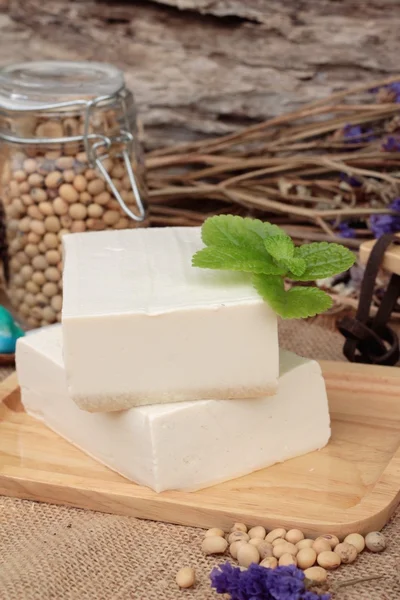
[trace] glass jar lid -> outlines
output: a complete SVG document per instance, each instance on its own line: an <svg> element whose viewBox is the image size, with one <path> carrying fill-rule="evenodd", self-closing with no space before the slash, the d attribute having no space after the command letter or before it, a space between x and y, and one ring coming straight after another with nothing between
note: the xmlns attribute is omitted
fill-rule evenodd
<svg viewBox="0 0 400 600"><path fill-rule="evenodd" d="M33 110L42 109L49 105L81 99L88 100L103 96L111 96L118 93L125 85L123 72L114 66L104 63L84 61L41 61L39 62L28 62L13 64L0 69L0 107L7 110Z"/></svg>

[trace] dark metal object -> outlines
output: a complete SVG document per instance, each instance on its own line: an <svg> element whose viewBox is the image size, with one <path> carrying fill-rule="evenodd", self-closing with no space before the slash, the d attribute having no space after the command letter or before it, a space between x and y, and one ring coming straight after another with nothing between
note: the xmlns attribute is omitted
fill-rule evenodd
<svg viewBox="0 0 400 600"><path fill-rule="evenodd" d="M400 355L399 339L395 331L387 325L393 310L400 296L400 276L396 274L392 275L375 317L370 317L370 311L376 279L386 250L392 243L400 243L399 237L394 234L387 234L378 239L372 250L367 263L362 284L358 309L355 318L347 316L338 322L338 329L346 339L343 348L343 353L350 362L393 366L399 361Z"/></svg>

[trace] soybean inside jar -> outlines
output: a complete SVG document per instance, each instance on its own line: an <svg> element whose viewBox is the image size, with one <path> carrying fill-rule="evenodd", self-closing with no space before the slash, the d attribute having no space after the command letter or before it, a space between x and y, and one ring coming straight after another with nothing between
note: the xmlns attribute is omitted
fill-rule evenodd
<svg viewBox="0 0 400 600"><path fill-rule="evenodd" d="M0 196L5 214L5 225L0 246L8 296L17 318L24 326L32 328L60 321L62 304L62 236L68 233L130 228L145 225L147 216L145 205L146 195L144 162L137 132L136 111L132 93L126 88L122 72L113 66L101 63L45 61L11 65L0 70Z"/></svg>

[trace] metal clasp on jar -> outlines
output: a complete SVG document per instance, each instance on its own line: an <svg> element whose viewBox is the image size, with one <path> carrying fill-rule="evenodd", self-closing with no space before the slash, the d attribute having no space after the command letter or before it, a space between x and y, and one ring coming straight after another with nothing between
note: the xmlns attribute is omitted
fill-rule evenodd
<svg viewBox="0 0 400 600"><path fill-rule="evenodd" d="M35 137L33 138L21 137L4 131L0 132L0 139L13 144L33 145L38 144L42 145L63 144L78 142L83 143L89 164L94 168L97 167L107 183L123 211L133 220L137 222L143 222L146 216L146 212L131 164L131 159L134 137L130 131L129 122L125 99L124 89L120 89L116 94L98 97L92 100L78 100L42 105L33 112L41 112L65 109L75 109L82 108L84 112L84 131L82 135L54 138ZM92 110L99 105L103 105L116 100L120 102L125 123L125 129L120 129L119 135L110 137L101 134L89 133ZM137 206L137 214L133 213L126 204L103 163L109 156L110 149L114 145L121 146L121 150L115 153L115 156L123 159ZM16 112L32 112L31 108L18 108ZM105 152L97 153L102 147Z"/></svg>

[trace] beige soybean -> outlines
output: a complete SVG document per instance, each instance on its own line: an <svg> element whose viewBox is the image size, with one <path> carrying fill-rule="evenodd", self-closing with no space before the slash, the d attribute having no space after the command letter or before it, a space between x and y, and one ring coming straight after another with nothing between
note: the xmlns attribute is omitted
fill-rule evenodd
<svg viewBox="0 0 400 600"><path fill-rule="evenodd" d="M74 170L72 169L67 170L63 171L63 178L66 183L73 183L76 175Z"/></svg>
<svg viewBox="0 0 400 600"><path fill-rule="evenodd" d="M31 222L30 218L26 217L25 217L19 221L18 226L19 231L23 232L21 233L26 233L30 231L30 226Z"/></svg>
<svg viewBox="0 0 400 600"><path fill-rule="evenodd" d="M99 194L105 190L106 186L105 182L103 179L97 178L89 182L87 186L87 191L93 196L95 196Z"/></svg>
<svg viewBox="0 0 400 600"><path fill-rule="evenodd" d="M23 164L23 168L25 172L29 174L35 172L37 168L37 164L36 160L28 158L29 159L24 160Z"/></svg>
<svg viewBox="0 0 400 600"><path fill-rule="evenodd" d="M256 526L249 529L248 534L250 538L250 539L255 538L259 538L264 540L266 535L266 531L264 527L262 526Z"/></svg>
<svg viewBox="0 0 400 600"><path fill-rule="evenodd" d="M286 534L286 530L282 528L277 528L268 533L265 539L267 541L272 543L275 540L280 538L284 538Z"/></svg>
<svg viewBox="0 0 400 600"><path fill-rule="evenodd" d="M239 540L231 543L229 547L229 551L232 557L232 558L237 559L237 555L238 549L241 545L247 545L247 542L243 540Z"/></svg>
<svg viewBox="0 0 400 600"><path fill-rule="evenodd" d="M258 544L257 548L260 554L260 556L262 560L265 558L273 556L273 547L271 543L264 540L262 540L260 544Z"/></svg>
<svg viewBox="0 0 400 600"><path fill-rule="evenodd" d="M70 169L73 168L74 164L74 159L71 157L61 157L56 160L56 165L59 169L64 170Z"/></svg>
<svg viewBox="0 0 400 600"><path fill-rule="evenodd" d="M386 548L386 541L384 536L382 533L375 531L377 532L371 532L366 535L365 540L365 544L368 549L373 552L380 552Z"/></svg>
<svg viewBox="0 0 400 600"><path fill-rule="evenodd" d="M33 173L28 176L28 182L30 186L36 188L41 187L44 181L44 177L41 174L37 173Z"/></svg>
<svg viewBox="0 0 400 600"><path fill-rule="evenodd" d="M237 551L237 559L240 566L247 567L254 563L259 565L260 559L260 555L256 547L250 544L240 545Z"/></svg>
<svg viewBox="0 0 400 600"><path fill-rule="evenodd" d="M284 543L286 540L283 538L279 538L275 539L272 543L272 546L275 546L281 543Z"/></svg>
<svg viewBox="0 0 400 600"><path fill-rule="evenodd" d="M56 197L53 202L53 208L56 215L65 215L67 214L69 209L69 205L65 200L60 197Z"/></svg>
<svg viewBox="0 0 400 600"><path fill-rule="evenodd" d="M32 265L35 270L42 270L44 271L48 266L47 260L46 260L45 256L41 255L37 255L39 256L35 256L32 260Z"/></svg>
<svg viewBox="0 0 400 600"><path fill-rule="evenodd" d="M38 286L42 286L46 281L46 279L43 272L41 271L35 271L32 276L32 281L38 285Z"/></svg>
<svg viewBox="0 0 400 600"><path fill-rule="evenodd" d="M32 276L34 271L32 266L28 264L24 265L23 265L20 270L20 275L23 279L25 281L29 280Z"/></svg>
<svg viewBox="0 0 400 600"><path fill-rule="evenodd" d="M36 304L35 295L31 293L27 292L25 295L24 300L25 304L29 307L31 308L32 307Z"/></svg>
<svg viewBox="0 0 400 600"><path fill-rule="evenodd" d="M95 170L90 168L84 172L84 175L87 181L91 181L96 179L97 178L97 174Z"/></svg>
<svg viewBox="0 0 400 600"><path fill-rule="evenodd" d="M90 204L87 209L87 213L89 217L96 218L96 219L100 218L103 214L104 213L104 209L100 206L99 205L94 203L95 204Z"/></svg>
<svg viewBox="0 0 400 600"><path fill-rule="evenodd" d="M320 538L315 540L312 546L312 548L316 551L317 555L318 555L323 552L331 551L331 547L328 541Z"/></svg>
<svg viewBox="0 0 400 600"><path fill-rule="evenodd" d="M315 540L306 538L308 539L304 539L298 542L296 545L299 550L306 548L311 548L313 545Z"/></svg>
<svg viewBox="0 0 400 600"><path fill-rule="evenodd" d="M205 537L203 541L201 546L202 552L206 555L218 554L222 554L227 550L228 544L227 540L219 536L214 536L210 537Z"/></svg>
<svg viewBox="0 0 400 600"><path fill-rule="evenodd" d="M42 313L43 319L50 323L56 320L56 314L54 310L49 306L45 306L42 311Z"/></svg>
<svg viewBox="0 0 400 600"><path fill-rule="evenodd" d="M61 225L60 221L58 217L53 215L54 216L50 216L46 217L44 222L45 228L48 232L56 233L61 229Z"/></svg>
<svg viewBox="0 0 400 600"><path fill-rule="evenodd" d="M42 212L40 211L38 206L36 205L31 205L33 206L29 206L27 210L28 215L33 219L42 221L44 218L44 216Z"/></svg>
<svg viewBox="0 0 400 600"><path fill-rule="evenodd" d="M33 244L27 244L25 248L25 253L26 253L28 257L32 258L37 255L38 255L39 251L38 246Z"/></svg>
<svg viewBox="0 0 400 600"><path fill-rule="evenodd" d="M119 221L120 217L120 213L116 211L112 210L108 210L103 214L102 218L104 222L107 226L112 226L116 224Z"/></svg>
<svg viewBox="0 0 400 600"><path fill-rule="evenodd" d="M52 216L54 213L54 208L51 202L47 201L42 201L44 202L40 202L38 207L41 213L45 216Z"/></svg>
<svg viewBox="0 0 400 600"><path fill-rule="evenodd" d="M84 191L79 194L79 201L87 206L93 202L92 197L88 192Z"/></svg>
<svg viewBox="0 0 400 600"><path fill-rule="evenodd" d="M39 252L43 254L46 252L47 248L43 241L38 244L38 246Z"/></svg>
<svg viewBox="0 0 400 600"><path fill-rule="evenodd" d="M273 569L277 567L278 565L278 561L275 557L271 556L273 557L267 557L261 561L260 566Z"/></svg>
<svg viewBox="0 0 400 600"><path fill-rule="evenodd" d="M242 531L235 531L231 533L230 534L228 538L229 543L231 543L235 541L242 540L247 542L250 539L248 534Z"/></svg>
<svg viewBox="0 0 400 600"><path fill-rule="evenodd" d="M68 214L60 216L60 220L62 227L69 230L71 228L73 221L70 215Z"/></svg>
<svg viewBox="0 0 400 600"><path fill-rule="evenodd" d="M327 551L324 551L317 555L317 559L318 565L326 569L331 570L335 569L340 566L341 562L340 556L331 550Z"/></svg>
<svg viewBox="0 0 400 600"><path fill-rule="evenodd" d="M358 553L362 552L364 550L365 546L365 542L364 538L361 534L355 533L348 535L343 541L352 544L356 548Z"/></svg>
<svg viewBox="0 0 400 600"><path fill-rule="evenodd" d="M21 303L18 309L22 316L27 317L30 313L30 307L25 303Z"/></svg>
<svg viewBox="0 0 400 600"><path fill-rule="evenodd" d="M288 553L293 555L295 557L298 552L298 551L297 547L293 544L285 541L284 543L280 544L277 545L273 547L273 556L274 556L278 559L284 554Z"/></svg>
<svg viewBox="0 0 400 600"><path fill-rule="evenodd" d="M83 192L86 190L88 183L86 179L83 175L79 174L73 178L73 185L75 189L79 192Z"/></svg>
<svg viewBox="0 0 400 600"><path fill-rule="evenodd" d="M57 267L51 266L46 269L44 273L47 280L50 281L57 282L60 280L61 276L59 271Z"/></svg>
<svg viewBox="0 0 400 600"><path fill-rule="evenodd" d="M48 199L48 195L46 191L40 188L32 188L30 191L30 197L34 202L39 203L44 202Z"/></svg>
<svg viewBox="0 0 400 600"><path fill-rule="evenodd" d="M13 177L19 184L27 179L27 173L23 170L17 170L13 172Z"/></svg>
<svg viewBox="0 0 400 600"><path fill-rule="evenodd" d="M196 580L195 570L190 567L182 567L176 575L176 582L179 587L183 589L186 589L191 587L195 584Z"/></svg>
<svg viewBox="0 0 400 600"><path fill-rule="evenodd" d="M35 233L39 235L43 235L46 231L44 223L40 220L32 219L30 222L30 230Z"/></svg>
<svg viewBox="0 0 400 600"><path fill-rule="evenodd" d="M326 535L322 535L315 539L319 540L321 539L327 541L330 545L331 549L335 548L339 543L339 540L337 536L330 534L324 534Z"/></svg>
<svg viewBox="0 0 400 600"><path fill-rule="evenodd" d="M40 292L40 288L34 281L30 280L28 282L27 280L25 287L27 291L33 294L36 294Z"/></svg>
<svg viewBox="0 0 400 600"><path fill-rule="evenodd" d="M33 233L33 231L30 231L26 237L28 244L38 244L42 238L37 233Z"/></svg>
<svg viewBox="0 0 400 600"><path fill-rule="evenodd" d="M327 573L325 569L321 567L316 566L306 569L304 572L305 578L315 583L322 583L326 582L327 578Z"/></svg>
<svg viewBox="0 0 400 600"><path fill-rule="evenodd" d="M94 197L94 202L102 206L108 205L111 199L111 195L108 191L104 191Z"/></svg>
<svg viewBox="0 0 400 600"><path fill-rule="evenodd" d="M218 528L212 528L208 530L207 530L205 534L205 537L216 536L224 537L225 536L225 532L222 529Z"/></svg>
<svg viewBox="0 0 400 600"><path fill-rule="evenodd" d="M353 545L345 542L339 544L335 547L334 552L341 558L341 563L345 564L349 564L355 561L358 555L357 549Z"/></svg>
<svg viewBox="0 0 400 600"><path fill-rule="evenodd" d="M243 523L234 523L234 525L232 526L230 531L232 532L239 531L246 533L247 533L247 526Z"/></svg>
<svg viewBox="0 0 400 600"><path fill-rule="evenodd" d="M46 176L45 181L45 186L48 188L56 188L60 186L62 184L63 180L63 174L58 171L52 171Z"/></svg>
<svg viewBox="0 0 400 600"><path fill-rule="evenodd" d="M292 565L297 566L297 561L296 557L292 555L287 553L288 554L284 554L280 557L278 562L279 566L288 566Z"/></svg>
<svg viewBox="0 0 400 600"><path fill-rule="evenodd" d="M42 290L42 292L45 296L50 297L57 295L58 291L58 287L56 283L52 282L47 282L43 285Z"/></svg>
<svg viewBox="0 0 400 600"><path fill-rule="evenodd" d="M130 223L129 219L125 217L121 217L118 222L114 225L114 229L118 229L117 230L121 229L125 229L129 228Z"/></svg>
<svg viewBox="0 0 400 600"><path fill-rule="evenodd" d="M46 251L45 256L47 261L49 265L56 265L60 262L61 258L61 255L59 251L54 249L51 249Z"/></svg>
<svg viewBox="0 0 400 600"><path fill-rule="evenodd" d="M34 200L31 194L22 194L21 197L20 197L24 205L25 206L29 206L35 203L36 200Z"/></svg>
<svg viewBox="0 0 400 600"><path fill-rule="evenodd" d="M43 241L45 245L46 249L53 249L58 248L59 244L59 240L57 234L55 233L51 233L49 232L44 235Z"/></svg>
<svg viewBox="0 0 400 600"><path fill-rule="evenodd" d="M309 547L300 549L297 555L296 555L298 567L302 569L306 569L313 566L315 563L317 558L317 554L315 550Z"/></svg>
<svg viewBox="0 0 400 600"><path fill-rule="evenodd" d="M69 183L66 183L61 185L59 189L59 193L60 197L69 203L75 203L77 202L79 198L79 194L75 188Z"/></svg>
<svg viewBox="0 0 400 600"><path fill-rule="evenodd" d="M86 225L85 221L81 220L75 220L77 221L73 221L71 225L71 232L74 233L82 232L86 231Z"/></svg>
<svg viewBox="0 0 400 600"><path fill-rule="evenodd" d="M69 214L73 220L82 220L86 218L87 214L87 208L83 205L79 203L75 203L70 206L69 210Z"/></svg>
<svg viewBox="0 0 400 600"><path fill-rule="evenodd" d="M62 307L62 296L60 295L56 295L51 298L51 306L56 313L58 313L61 311Z"/></svg>
<svg viewBox="0 0 400 600"><path fill-rule="evenodd" d="M304 535L300 530L296 529L290 529L286 534L285 539L291 543L296 544L300 541L304 539Z"/></svg>

